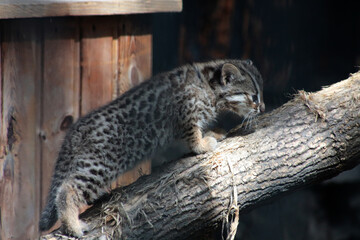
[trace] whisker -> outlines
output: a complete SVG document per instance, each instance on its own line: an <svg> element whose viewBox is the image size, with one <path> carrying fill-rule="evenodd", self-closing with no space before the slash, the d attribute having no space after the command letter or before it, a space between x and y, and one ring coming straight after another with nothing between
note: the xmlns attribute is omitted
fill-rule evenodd
<svg viewBox="0 0 360 240"><path fill-rule="evenodd" d="M241 123L241 127L243 127L244 122L245 122L250 114L249 112L248 114L244 116L242 122Z"/></svg>
<svg viewBox="0 0 360 240"><path fill-rule="evenodd" d="M245 129L250 129L251 117L251 115L250 115L247 120L246 126Z"/></svg>
<svg viewBox="0 0 360 240"><path fill-rule="evenodd" d="M241 127L244 123L246 119L246 116L244 116L242 122L241 120L241 125L240 123Z"/></svg>
<svg viewBox="0 0 360 240"><path fill-rule="evenodd" d="M254 125L256 129L258 125L258 119L256 114L253 119Z"/></svg>
<svg viewBox="0 0 360 240"><path fill-rule="evenodd" d="M249 118L249 129L253 128L252 127L252 118L253 120L252 114Z"/></svg>
<svg viewBox="0 0 360 240"><path fill-rule="evenodd" d="M253 125L252 126L253 120L253 114L250 119L250 125L249 129L252 129Z"/></svg>
<svg viewBox="0 0 360 240"><path fill-rule="evenodd" d="M253 128L254 118L255 120L255 115L252 115L251 124L252 129Z"/></svg>
<svg viewBox="0 0 360 240"><path fill-rule="evenodd" d="M251 129L253 128L253 124L254 122L256 127L256 123L257 124L255 119L256 119L257 114L255 114L252 112L253 113L249 114L247 121L246 128Z"/></svg>

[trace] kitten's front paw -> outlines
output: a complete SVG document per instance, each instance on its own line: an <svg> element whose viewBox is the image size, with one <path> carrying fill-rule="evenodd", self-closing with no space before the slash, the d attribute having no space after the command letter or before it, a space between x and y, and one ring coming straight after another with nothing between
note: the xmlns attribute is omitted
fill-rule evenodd
<svg viewBox="0 0 360 240"><path fill-rule="evenodd" d="M217 140L213 137L207 136L203 138L202 138L196 147L193 149L195 153L199 154L215 150L217 146Z"/></svg>
<svg viewBox="0 0 360 240"><path fill-rule="evenodd" d="M216 149L217 145L217 140L213 137L208 136L204 138L204 140L206 143L206 151L212 151Z"/></svg>
<svg viewBox="0 0 360 240"><path fill-rule="evenodd" d="M224 129L216 128L218 129L214 129L209 131L205 133L205 137L208 136L213 137L218 141L223 141L221 140L225 139L227 133L226 132Z"/></svg>

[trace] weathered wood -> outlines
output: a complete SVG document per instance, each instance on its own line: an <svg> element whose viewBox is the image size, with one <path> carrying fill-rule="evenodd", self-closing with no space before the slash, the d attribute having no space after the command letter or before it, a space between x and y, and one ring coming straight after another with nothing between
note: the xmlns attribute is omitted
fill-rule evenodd
<svg viewBox="0 0 360 240"><path fill-rule="evenodd" d="M7 18L21 18L55 16L67 16L104 15L127 14L142 13L165 12L180 12L182 9L182 0L149 0L145 1L141 0L86 0L88 1L80 0L0 0L0 18L4 19Z"/></svg>
<svg viewBox="0 0 360 240"><path fill-rule="evenodd" d="M113 98L114 78L113 70L114 64L114 59L113 55L116 54L116 49L113 48L113 40L116 35L116 23L113 18L92 17L90 18L82 19L81 26L82 35L81 44L81 116L96 108L112 100Z"/></svg>
<svg viewBox="0 0 360 240"><path fill-rule="evenodd" d="M53 18L31 20L5 20L1 22L0 70L1 74L0 94L0 134L0 204L1 210L0 239L35 239L38 235L38 222L39 214L47 195L54 164L65 133L70 124L80 116L115 98L120 94L151 76L152 36L150 30L150 15L125 17ZM136 170L127 173L119 180L119 184L125 185L134 181L140 176L150 172L150 161L141 164Z"/></svg>
<svg viewBox="0 0 360 240"><path fill-rule="evenodd" d="M117 95L121 95L126 91L142 82L150 77L152 73L152 41L151 26L149 16L127 16L121 18L118 24L118 31L119 35L118 40L118 53L119 57L118 62L118 82ZM151 169L151 164L149 160L141 163L132 170L119 177L116 183L112 187L127 185L137 180L141 175L150 173Z"/></svg>
<svg viewBox="0 0 360 240"><path fill-rule="evenodd" d="M60 146L67 130L70 126L79 116L80 82L80 66L79 23L78 19L70 19L59 18L55 19L43 19L44 36L43 49L43 71L42 104L41 110L42 114L40 135L41 137L41 190L42 207L44 206L50 185L54 166Z"/></svg>
<svg viewBox="0 0 360 240"><path fill-rule="evenodd" d="M135 183L112 194L111 200L96 206L85 214L85 218L96 229L81 239L93 239L104 235L119 239L120 235L125 239L187 239L193 234L206 228L215 228L222 222L227 213L235 185L238 196L238 205L241 212L254 207L265 200L298 188L333 176L360 163L360 71L347 79L315 93L300 92L294 99L268 114L260 117L256 131L245 136L235 131L233 136L222 141L216 150L210 153L182 159L169 164L148 176L140 179ZM52 234L42 239L65 239Z"/></svg>
<svg viewBox="0 0 360 240"><path fill-rule="evenodd" d="M2 42L2 78L3 92L1 105L3 114L1 121L2 134L0 168L0 204L1 212L0 239L34 239L38 236L37 223L39 218L40 206L40 163L39 140L38 136L39 122L40 95L41 63L39 21L27 20L26 22L18 21L1 22Z"/></svg>
<svg viewBox="0 0 360 240"><path fill-rule="evenodd" d="M119 82L118 80L119 90L118 94L122 94L129 89L137 85L151 76L152 70L152 37L150 25L151 19L147 16L129 16L125 17L122 17L118 24L119 32Z"/></svg>

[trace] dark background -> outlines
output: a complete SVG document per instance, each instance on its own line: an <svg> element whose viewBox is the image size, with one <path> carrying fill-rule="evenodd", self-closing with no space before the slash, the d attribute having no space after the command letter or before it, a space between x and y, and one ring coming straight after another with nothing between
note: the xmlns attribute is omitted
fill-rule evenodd
<svg viewBox="0 0 360 240"><path fill-rule="evenodd" d="M264 95L267 111L279 106L290 99L297 90L316 91L322 87L339 81L348 77L350 73L356 72L360 63L360 1L335 1L321 0L315 1L305 0L301 1L281 0L183 0L183 13L153 14L154 47L153 58L153 74L171 69L185 63L222 58L231 58L252 59L264 77ZM243 240L278 239L291 240L303 239L330 240L360 240L360 166L337 177L273 200L263 206L241 215L237 238Z"/></svg>

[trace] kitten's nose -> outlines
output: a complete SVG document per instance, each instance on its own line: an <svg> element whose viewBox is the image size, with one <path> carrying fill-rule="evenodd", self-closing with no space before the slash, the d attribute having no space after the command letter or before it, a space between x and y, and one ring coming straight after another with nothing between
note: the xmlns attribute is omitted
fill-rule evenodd
<svg viewBox="0 0 360 240"><path fill-rule="evenodd" d="M265 105L266 104L262 103L260 105L260 110L262 113L265 112Z"/></svg>

